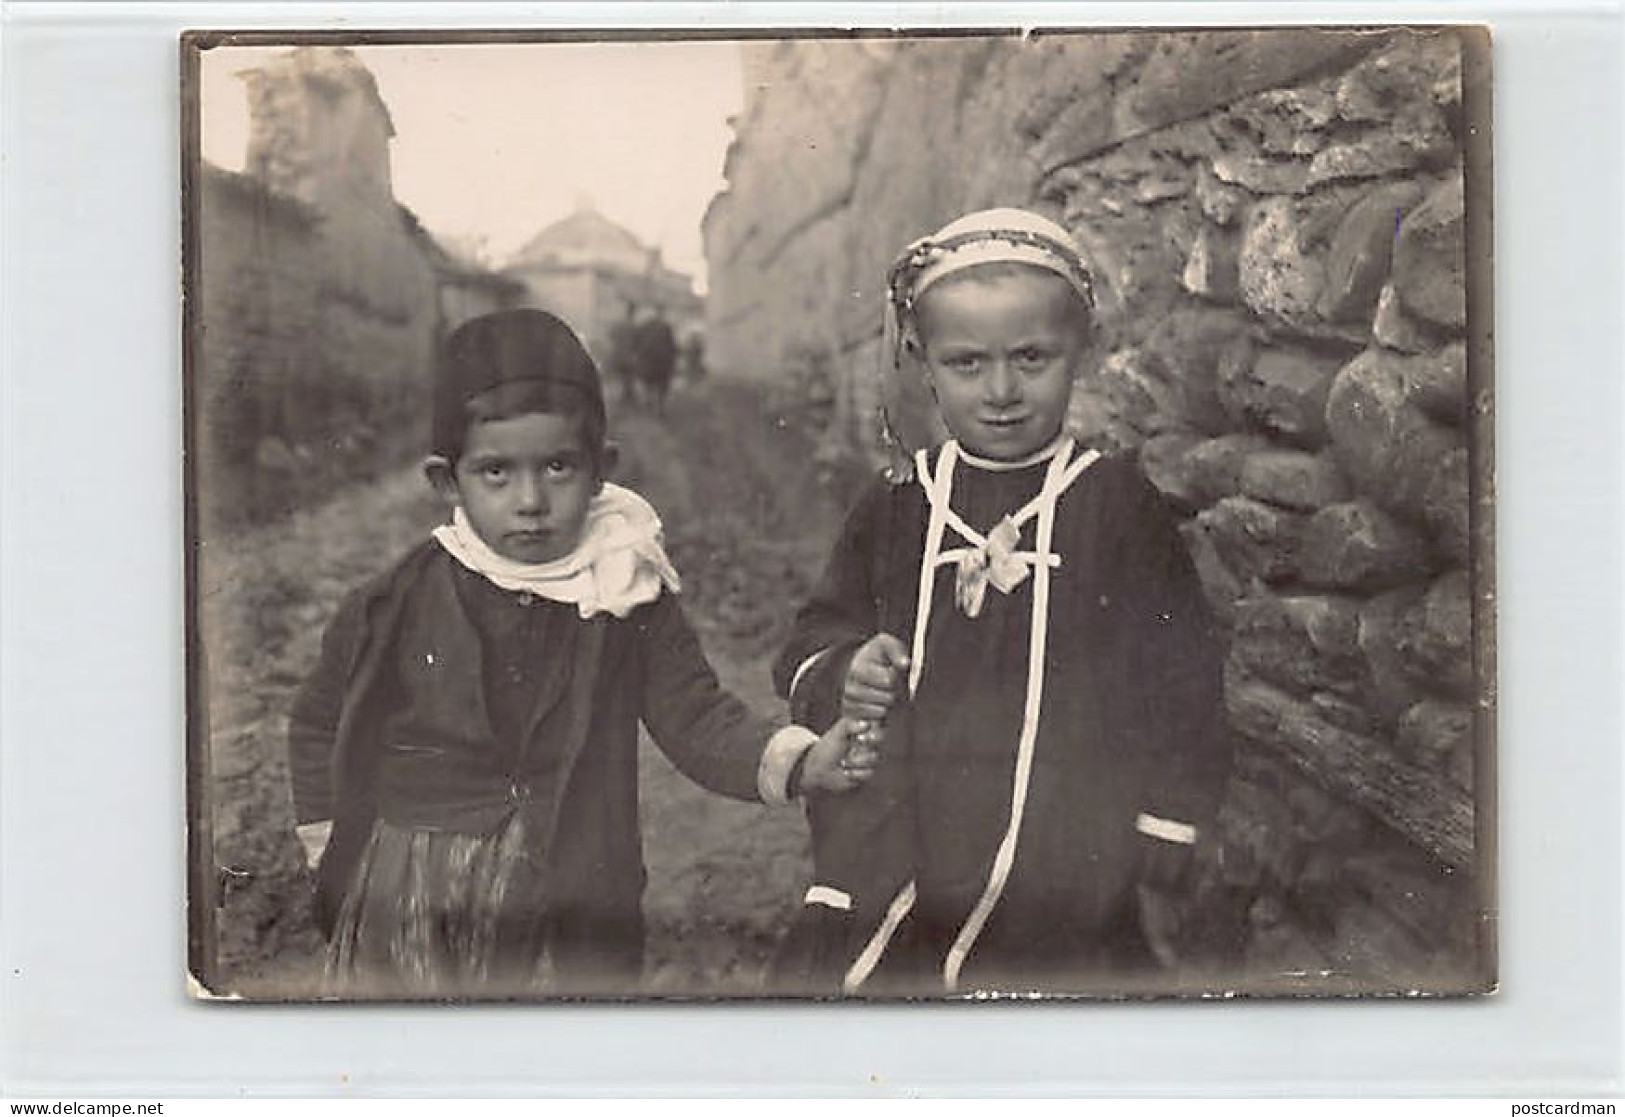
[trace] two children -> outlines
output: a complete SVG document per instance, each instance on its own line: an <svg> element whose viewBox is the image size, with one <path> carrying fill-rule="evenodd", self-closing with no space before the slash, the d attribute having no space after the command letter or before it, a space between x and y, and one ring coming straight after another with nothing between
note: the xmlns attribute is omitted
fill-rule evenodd
<svg viewBox="0 0 1625 1117"><path fill-rule="evenodd" d="M1091 279L1068 233L1024 210L991 210L966 216L909 248L890 272L889 301L900 355L921 367L950 440L916 455L910 475L876 479L856 502L819 585L774 670L795 719L818 728L854 718L861 740L881 755L873 780L850 796L809 801L816 879L780 959L780 982L814 992L941 994L959 989L1103 991L1170 950L1170 894L1186 885L1195 845L1205 840L1228 765L1221 708L1222 644L1170 513L1131 457L1084 450L1064 430L1069 401L1092 337Z"/></svg>
<svg viewBox="0 0 1625 1117"><path fill-rule="evenodd" d="M428 479L452 510L451 522L342 604L290 720L290 757L299 834L317 867L317 916L329 935L328 992L356 996L511 996L632 991L641 968L643 867L637 797L637 728L640 720L681 771L707 788L735 798L783 803L802 792L847 790L870 773L838 725L822 737L794 725L776 732L718 685L676 596L678 580L662 549L660 521L640 496L604 481L613 459L598 372L572 331L544 311L516 310L475 319L451 336L436 375Z"/></svg>
<svg viewBox="0 0 1625 1117"><path fill-rule="evenodd" d="M1225 778L1220 639L1171 516L1132 458L1083 450L1063 429L1093 328L1090 276L1065 230L1023 210L970 214L910 248L892 269L888 296L900 354L921 367L951 438L916 457L911 475L876 479L860 498L774 672L796 725L774 732L720 689L680 608L655 513L636 495L605 482L611 456L597 371L568 328L540 311L509 311L471 322L452 336L437 379L429 479L453 509L453 521L341 607L291 721L291 749L300 834L319 856L319 909L331 934L328 969L334 991L396 994L628 991L642 962L636 750L640 719L686 775L724 795L782 803L806 791L816 878L781 957L780 982L807 993L938 993L967 988L1092 991L1166 953L1167 894L1184 886Z"/></svg>

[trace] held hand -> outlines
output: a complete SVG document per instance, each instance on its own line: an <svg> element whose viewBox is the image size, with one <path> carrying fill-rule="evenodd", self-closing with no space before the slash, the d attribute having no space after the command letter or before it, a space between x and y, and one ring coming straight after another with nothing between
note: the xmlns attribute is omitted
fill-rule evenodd
<svg viewBox="0 0 1625 1117"><path fill-rule="evenodd" d="M899 638L888 633L881 633L870 639L857 650L848 667L842 695L842 716L847 719L879 722L885 718L905 686L910 663L908 649Z"/></svg>
<svg viewBox="0 0 1625 1117"><path fill-rule="evenodd" d="M861 785L871 778L879 761L879 753L872 745L858 742L855 738L853 723L842 718L826 734L810 747L803 763L800 787L803 794L834 793L849 791Z"/></svg>

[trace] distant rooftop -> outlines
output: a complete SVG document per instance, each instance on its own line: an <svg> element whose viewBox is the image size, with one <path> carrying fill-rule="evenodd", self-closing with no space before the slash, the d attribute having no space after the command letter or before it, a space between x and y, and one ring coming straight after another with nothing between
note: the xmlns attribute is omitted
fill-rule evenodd
<svg viewBox="0 0 1625 1117"><path fill-rule="evenodd" d="M630 231L606 217L590 205L582 204L570 215L544 228L515 254L508 267L547 265L566 267L601 267L636 274L668 270L661 264L658 250L646 246Z"/></svg>

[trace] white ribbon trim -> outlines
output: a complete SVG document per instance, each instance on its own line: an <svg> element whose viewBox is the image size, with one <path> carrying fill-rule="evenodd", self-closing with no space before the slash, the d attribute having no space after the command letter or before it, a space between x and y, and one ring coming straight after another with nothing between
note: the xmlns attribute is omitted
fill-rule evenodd
<svg viewBox="0 0 1625 1117"><path fill-rule="evenodd" d="M796 689L809 671L833 649L824 648L807 657L797 668L793 675L788 689L787 698L793 701Z"/></svg>
<svg viewBox="0 0 1625 1117"><path fill-rule="evenodd" d="M1136 818L1135 827L1142 834L1165 841L1188 845L1196 842L1199 833L1195 826L1183 822L1161 818L1142 811Z"/></svg>
<svg viewBox="0 0 1625 1117"><path fill-rule="evenodd" d="M986 887L948 952L943 970L945 983L951 991L957 984L964 963L1003 892L1013 865L1029 786L1043 693L1045 652L1047 644L1050 572L1061 560L1052 550L1056 506L1061 496L1101 455L1092 449L1071 460L1076 442L1066 436L1050 456L1051 463L1039 494L1013 517L1018 523L1039 516L1036 548L1030 555L1037 574L1034 590L1026 697L1013 786L1010 822L997 850ZM925 652L936 570L945 560L941 539L949 525L974 545L985 540L950 509L955 464L962 452L952 439L942 447L934 476L928 469L926 451L917 452L915 476L927 495L930 512L922 557L909 678L910 696L916 694L925 664ZM894 898L883 921L847 973L842 989L848 993L858 990L879 963L897 929L916 901L916 884L911 880Z"/></svg>
<svg viewBox="0 0 1625 1117"><path fill-rule="evenodd" d="M942 971L948 990L956 989L963 965L1004 890L1013 867L1028 793L1044 687L1051 566L1044 560L1035 567L1026 692L1021 733L1018 742L1009 823L995 854L986 887L950 948ZM1068 479L1069 444L1064 454L1052 458L1039 498L1036 550L1041 561L1051 554L1057 501Z"/></svg>
<svg viewBox="0 0 1625 1117"><path fill-rule="evenodd" d="M852 906L852 898L849 893L827 885L815 884L808 889L803 900L804 905L813 905L822 906L842 911L850 911Z"/></svg>
<svg viewBox="0 0 1625 1117"><path fill-rule="evenodd" d="M881 923L845 976L842 987L844 993L850 994L856 992L868 978L878 964L895 933L912 908L916 898L916 884L911 879L894 897Z"/></svg>

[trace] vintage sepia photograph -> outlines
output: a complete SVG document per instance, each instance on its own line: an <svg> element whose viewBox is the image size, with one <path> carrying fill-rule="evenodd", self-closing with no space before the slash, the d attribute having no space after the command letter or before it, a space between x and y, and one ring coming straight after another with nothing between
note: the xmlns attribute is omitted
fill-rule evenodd
<svg viewBox="0 0 1625 1117"><path fill-rule="evenodd" d="M766 32L190 32L181 39L187 524L189 971L195 997L251 1001L1441 997L1497 990L1489 34L1483 28L1430 26Z"/></svg>

